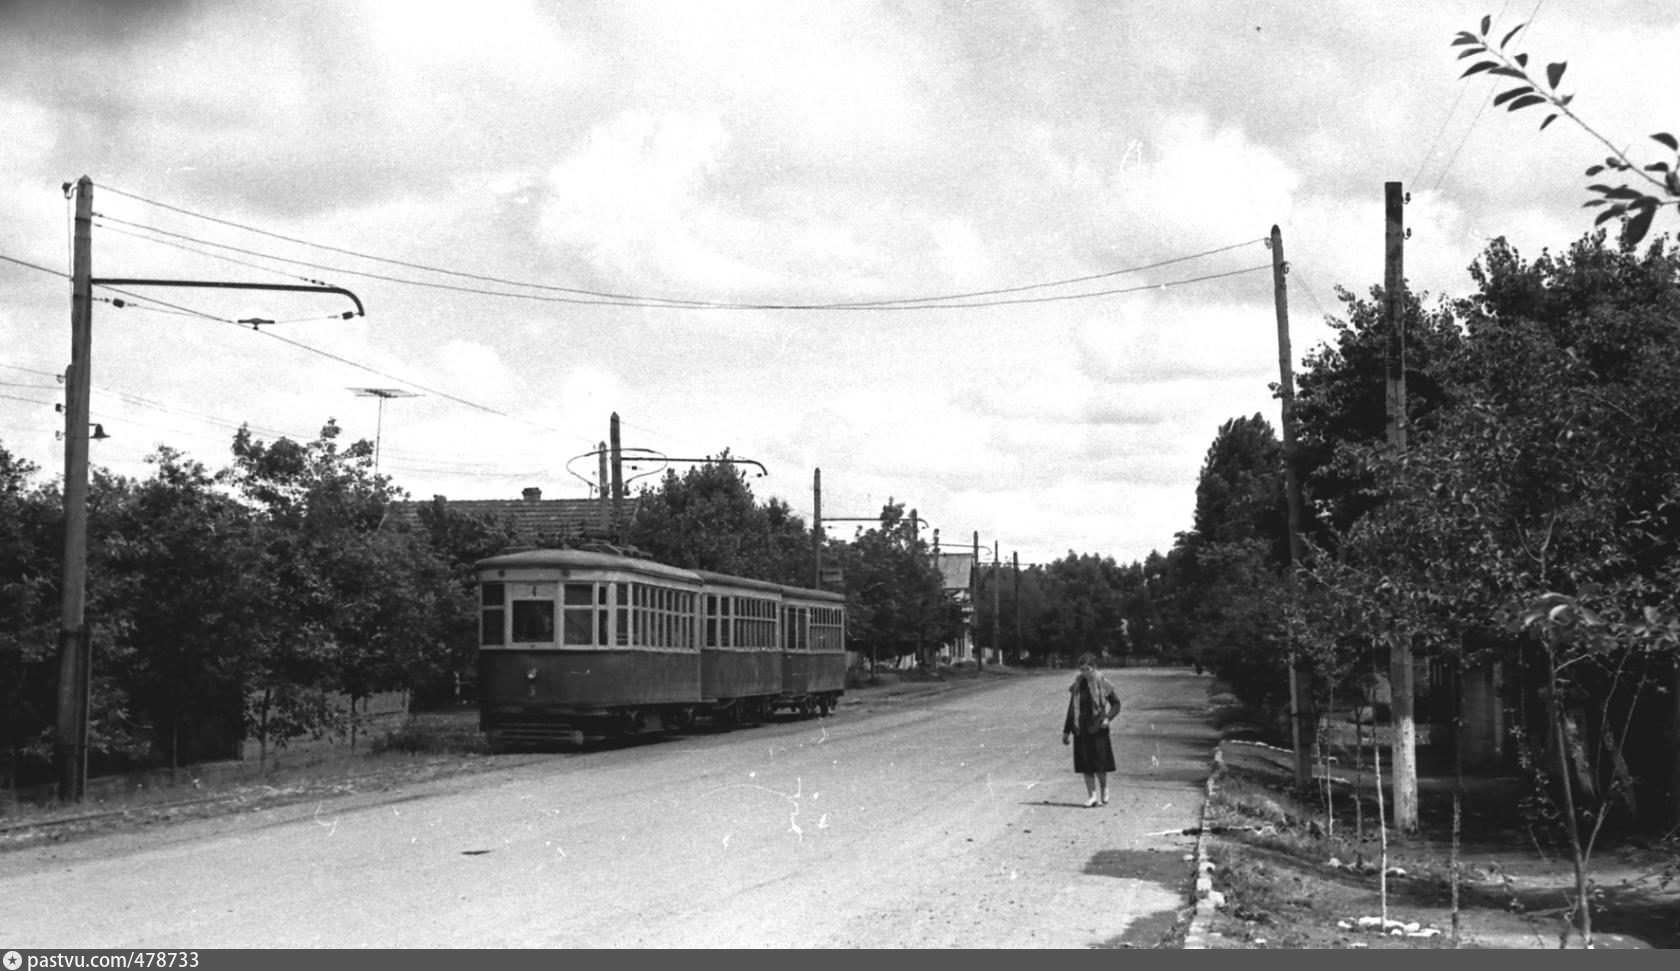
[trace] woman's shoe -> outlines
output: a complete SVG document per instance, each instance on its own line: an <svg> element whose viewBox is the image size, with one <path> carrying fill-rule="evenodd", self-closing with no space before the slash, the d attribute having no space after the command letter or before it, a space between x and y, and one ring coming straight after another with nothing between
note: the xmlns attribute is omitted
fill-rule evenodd
<svg viewBox="0 0 1680 971"><path fill-rule="evenodd" d="M1098 804L1098 797L1093 793L1084 804L1087 808L1096 807Z"/></svg>
<svg viewBox="0 0 1680 971"><path fill-rule="evenodd" d="M1106 806L1109 801L1108 797L1106 793L1105 793L1100 796L1100 804Z"/></svg>

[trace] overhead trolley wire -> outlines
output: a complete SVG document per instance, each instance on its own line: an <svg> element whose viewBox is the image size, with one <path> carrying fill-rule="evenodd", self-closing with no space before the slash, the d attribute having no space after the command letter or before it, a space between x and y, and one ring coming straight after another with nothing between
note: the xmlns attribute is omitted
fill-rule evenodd
<svg viewBox="0 0 1680 971"><path fill-rule="evenodd" d="M619 293L536 283L473 273L380 256L282 234L146 198L117 188L105 187L109 192L180 214L291 243L376 262L465 279L569 296L543 296L409 279L310 262L242 248L103 216L108 220L176 238L286 263L395 283L483 295L575 304L651 308L726 310L788 310L811 311L954 309L1040 301L950 302L1066 286L1147 270L1213 255L1264 241L1261 237L1154 263L1053 281L960 293L863 301L785 303L712 301ZM1082 299L1132 292L1132 287L1058 296L1057 300ZM1174 286L1218 277L1208 276L1168 284Z"/></svg>

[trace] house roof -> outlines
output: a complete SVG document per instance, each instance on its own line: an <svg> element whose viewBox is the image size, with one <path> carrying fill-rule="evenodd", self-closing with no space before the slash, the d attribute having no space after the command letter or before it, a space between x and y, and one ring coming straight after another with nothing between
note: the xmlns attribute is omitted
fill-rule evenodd
<svg viewBox="0 0 1680 971"><path fill-rule="evenodd" d="M442 496L430 501L396 501L387 506L385 524L419 526L418 510L441 498L451 512L508 523L521 541L536 544L573 539L609 537L611 532L606 510L599 499L543 499L539 498L503 499L450 500ZM624 515L630 515L628 505Z"/></svg>

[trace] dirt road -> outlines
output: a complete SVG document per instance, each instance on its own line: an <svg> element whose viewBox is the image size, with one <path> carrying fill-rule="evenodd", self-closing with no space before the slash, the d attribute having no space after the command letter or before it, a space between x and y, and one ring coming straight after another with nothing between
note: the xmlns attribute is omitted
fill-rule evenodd
<svg viewBox="0 0 1680 971"><path fill-rule="evenodd" d="M1186 908L1194 840L1180 831L1197 825L1214 737L1204 720L1206 681L1179 671L1112 671L1125 707L1114 732L1120 768L1110 806L1090 810L1059 734L1068 672L1017 675L986 689L920 698L848 698L833 718L666 739L614 750L510 761L507 769L420 784L394 794L289 807L9 853L0 864L0 948L423 947L851 947L924 948L1153 946Z"/></svg>

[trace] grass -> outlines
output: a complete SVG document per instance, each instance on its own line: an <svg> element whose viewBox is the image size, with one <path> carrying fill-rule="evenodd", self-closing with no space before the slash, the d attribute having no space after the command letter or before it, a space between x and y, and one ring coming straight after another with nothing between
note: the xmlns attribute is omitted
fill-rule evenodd
<svg viewBox="0 0 1680 971"><path fill-rule="evenodd" d="M1389 828L1386 848L1378 838L1377 807L1368 769L1358 800L1342 766L1333 787L1334 819L1322 809L1322 788L1306 794L1296 789L1291 754L1268 746L1227 740L1221 744L1222 761L1205 818L1205 840L1215 888L1225 900L1208 922L1209 946L1227 948L1558 948L1565 940L1572 873L1568 861L1531 830L1518 807L1524 784L1516 779L1470 779L1461 791L1456 906L1450 779L1420 778L1420 832L1406 837ZM1594 904L1595 947L1680 947L1680 893L1660 881L1664 866L1673 866L1673 852L1631 843L1602 850L1594 867L1598 887Z"/></svg>

